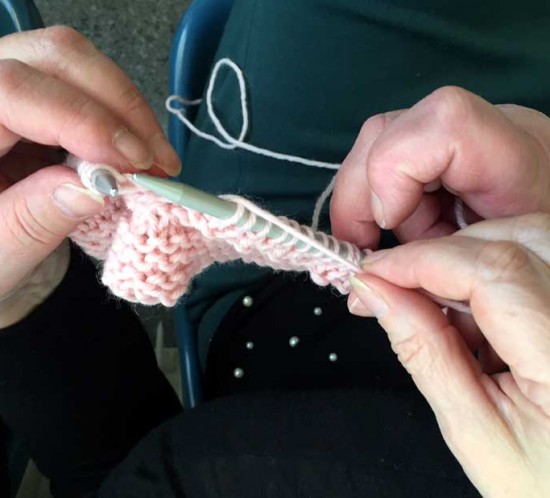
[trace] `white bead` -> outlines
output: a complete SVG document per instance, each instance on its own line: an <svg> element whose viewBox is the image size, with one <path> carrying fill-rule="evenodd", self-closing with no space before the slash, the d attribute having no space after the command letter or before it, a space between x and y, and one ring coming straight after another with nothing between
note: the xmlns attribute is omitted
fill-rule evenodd
<svg viewBox="0 0 550 498"><path fill-rule="evenodd" d="M242 301L242 304L246 307L251 307L253 304L253 298L250 296L245 296Z"/></svg>
<svg viewBox="0 0 550 498"><path fill-rule="evenodd" d="M289 339L289 343L290 347L296 347L300 341L299 337L295 336L293 336Z"/></svg>
<svg viewBox="0 0 550 498"><path fill-rule="evenodd" d="M254 349L254 345L255 346L253 342L247 342L246 345L246 349L250 350Z"/></svg>
<svg viewBox="0 0 550 498"><path fill-rule="evenodd" d="M239 379L243 377L244 376L244 372L243 369L239 368L236 368L233 373L234 377Z"/></svg>
<svg viewBox="0 0 550 498"><path fill-rule="evenodd" d="M338 359L338 355L335 353L330 353L329 356L329 360L332 362L336 362Z"/></svg>
<svg viewBox="0 0 550 498"><path fill-rule="evenodd" d="M320 307L315 307L313 310L314 315L317 316L321 316L323 312L322 308Z"/></svg>

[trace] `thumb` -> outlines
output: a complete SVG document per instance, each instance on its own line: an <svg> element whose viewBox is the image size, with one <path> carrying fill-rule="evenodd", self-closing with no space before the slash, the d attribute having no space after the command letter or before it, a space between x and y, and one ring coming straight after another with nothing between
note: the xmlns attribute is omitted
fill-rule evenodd
<svg viewBox="0 0 550 498"><path fill-rule="evenodd" d="M75 229L82 219L99 212L104 207L104 201L100 196L85 189L74 172L62 166L55 166L40 170L8 188L0 194L0 211L2 215L0 219L0 261L10 263L0 266L0 297L11 290L60 244L65 237Z"/></svg>

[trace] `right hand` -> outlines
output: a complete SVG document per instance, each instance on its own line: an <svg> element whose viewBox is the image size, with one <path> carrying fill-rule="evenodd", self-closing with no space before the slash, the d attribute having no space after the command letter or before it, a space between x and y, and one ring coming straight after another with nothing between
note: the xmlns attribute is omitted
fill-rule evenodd
<svg viewBox="0 0 550 498"><path fill-rule="evenodd" d="M550 119L538 111L515 105L493 105L463 88L445 87L437 90L410 108L377 115L366 121L351 151L337 174L331 205L331 221L334 236L364 247L376 247L380 234L380 228L392 229L402 243L422 239L448 235L457 230L454 209L454 195L460 197L467 208L467 222L526 214L538 211L550 213Z"/></svg>
<svg viewBox="0 0 550 498"><path fill-rule="evenodd" d="M411 242L392 249L372 253L363 262L364 273L357 275L348 302L353 313L363 316L376 316L389 337L393 350L433 409L444 438L466 473L484 497L542 498L550 496L550 215L538 213L514 218L484 221L470 226L450 236ZM427 296L419 293L418 288L442 298L470 302L472 312L471 319L484 338L490 356L475 355L470 352L460 323L453 322L447 314Z"/></svg>
<svg viewBox="0 0 550 498"><path fill-rule="evenodd" d="M117 65L72 28L54 27L3 37L0 41L0 214L0 329L16 323L47 297L62 279L68 265L68 252L62 242L84 218L99 212L103 206L103 199L83 188L75 172L61 165L60 147L87 161L108 164L122 171L152 168L152 174L178 174L180 167L179 159L167 140L152 110L136 87Z"/></svg>

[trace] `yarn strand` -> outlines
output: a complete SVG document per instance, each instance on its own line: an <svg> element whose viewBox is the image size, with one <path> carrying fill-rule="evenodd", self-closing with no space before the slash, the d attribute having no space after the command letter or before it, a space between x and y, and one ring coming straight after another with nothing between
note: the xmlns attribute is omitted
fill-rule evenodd
<svg viewBox="0 0 550 498"><path fill-rule="evenodd" d="M166 102L166 107L169 112L176 115L191 131L204 139L208 140L225 149L232 149L239 148L253 153L280 160L315 167L338 170L341 163L330 163L279 152L257 146L244 141L249 129L249 121L248 98L244 76L242 70L230 59L224 58L217 61L213 69L208 85L206 95L206 102L208 115L215 127L217 132L224 138L225 142L215 136L198 129L186 116L183 109L174 107L173 103L178 102L184 106L200 104L200 100L191 101L178 96L169 96ZM233 137L224 127L215 111L213 103L213 95L219 72L223 66L229 67L236 76L239 85L242 126L238 138Z"/></svg>
<svg viewBox="0 0 550 498"><path fill-rule="evenodd" d="M222 58L215 63L207 88L206 99L207 113L216 130L223 139L198 129L185 115L185 107L199 105L203 100L189 100L180 96L170 96L166 101L166 109L173 114L193 133L201 138L209 141L226 150L232 150L238 148L259 155L282 161L300 164L305 166L336 170L340 168L340 163L333 163L316 160L279 152L264 148L248 143L245 139L249 131L249 120L248 97L245 79L242 71L238 65L228 58ZM239 85L242 126L238 138L233 137L224 127L215 111L213 103L213 96L219 72L225 66L230 68L236 77ZM334 179L327 185L316 202L311 223L313 230L317 230L321 211L326 201L332 192L334 184ZM177 101L183 108L174 106Z"/></svg>

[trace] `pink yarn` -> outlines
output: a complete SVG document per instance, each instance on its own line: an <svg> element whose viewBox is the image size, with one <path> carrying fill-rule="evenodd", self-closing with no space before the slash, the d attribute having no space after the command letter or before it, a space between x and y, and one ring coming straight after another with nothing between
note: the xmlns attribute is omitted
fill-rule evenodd
<svg viewBox="0 0 550 498"><path fill-rule="evenodd" d="M152 193L131 188L115 200L107 200L106 208L99 214L84 221L70 237L91 256L104 261L103 266L102 282L116 295L126 300L151 305L160 303L166 306L173 306L189 287L191 281L198 273L215 262L225 262L238 259L279 270L308 271L316 284L323 286L331 284L342 293L349 293L349 277L358 269L363 253L350 244L346 244L348 264L344 264L325 254L307 252L307 249L297 249L295 243L267 238L267 230L260 233L251 232L247 224L241 227L235 225L245 211L244 206L231 219L223 221L172 203ZM279 222L312 236L311 230L285 218L278 218ZM317 233L316 238L326 241L324 245L333 246L339 242L325 234ZM231 198L235 202L239 203L239 198Z"/></svg>

